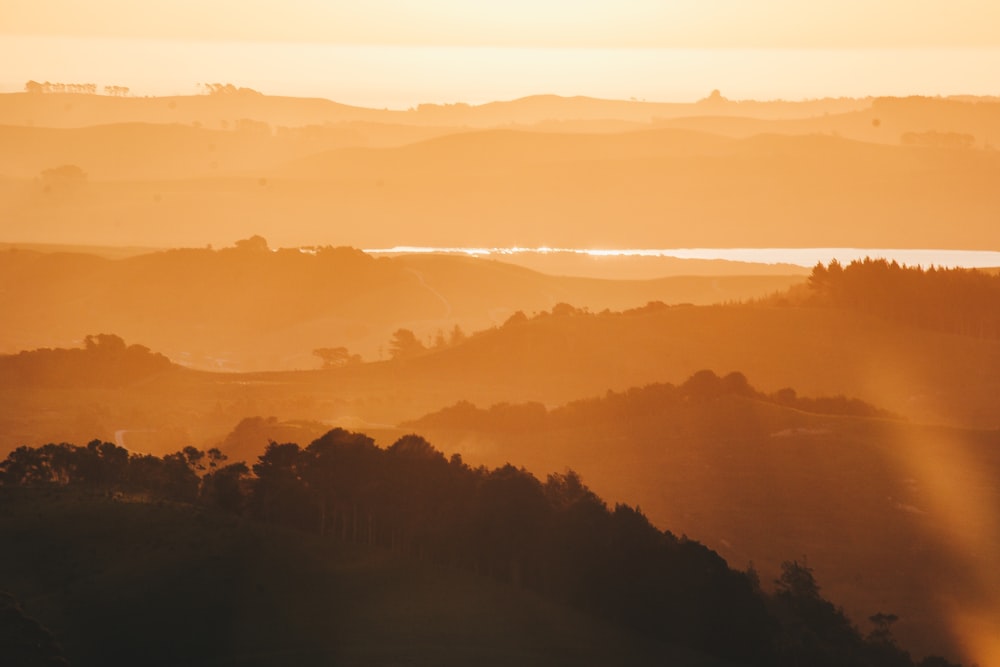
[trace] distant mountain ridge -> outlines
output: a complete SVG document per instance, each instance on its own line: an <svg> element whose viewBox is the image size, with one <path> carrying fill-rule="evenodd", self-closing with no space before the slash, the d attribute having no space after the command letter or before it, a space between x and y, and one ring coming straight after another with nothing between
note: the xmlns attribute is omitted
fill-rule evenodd
<svg viewBox="0 0 1000 667"><path fill-rule="evenodd" d="M404 122L408 124L436 124L444 122L450 125L492 126L511 123L535 123L555 118L570 119L618 119L648 122L654 118L712 114L793 117L868 108L872 99L831 99L796 102L729 102L721 104L689 103L658 103L549 95L540 95L479 105L457 104L424 104L407 111L364 108L342 104L327 99L274 96L246 91L229 94L160 97L125 97L60 93L0 93L0 124L28 124L56 127L69 127L95 124L95 118L105 119L97 122L217 122L223 119L253 118L277 125L295 126L349 121Z"/></svg>
<svg viewBox="0 0 1000 667"><path fill-rule="evenodd" d="M356 133L322 130L315 137L163 126L111 127L81 130L0 129L13 149L0 160L0 172L19 178L0 181L0 198L9 212L0 222L0 238L37 242L171 247L226 243L249 228L281 245L343 243L357 247L427 246L684 247L904 247L986 249L1000 248L1000 232L995 222L1000 196L990 176L1000 165L1000 152L921 139L907 145L817 134L725 138L700 131L663 128L612 134L553 133L505 129L405 132L397 128L362 128ZM77 179L59 179L51 170L65 167L83 172ZM945 138L951 135L922 130L914 136ZM859 119L856 124L874 133L871 122ZM962 225L940 225L940 221L961 218ZM893 131L885 120L877 131Z"/></svg>

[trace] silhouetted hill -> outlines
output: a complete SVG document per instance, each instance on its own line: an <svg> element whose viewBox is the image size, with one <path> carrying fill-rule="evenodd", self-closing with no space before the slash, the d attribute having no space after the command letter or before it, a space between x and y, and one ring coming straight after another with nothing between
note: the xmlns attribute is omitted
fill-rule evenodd
<svg viewBox="0 0 1000 667"><path fill-rule="evenodd" d="M990 152L916 146L888 146L824 136L763 135L741 140L701 139L705 136L648 131L618 135L551 135L497 130L451 136L396 149L339 151L301 161L282 177L325 179L338 191L339 207L378 223L401 218L414 225L393 235L393 242L414 245L503 245L503 239L516 238L521 245L571 245L582 237L599 247L752 247L756 246L871 247L996 247L991 213L1000 207L985 175L1000 157ZM963 218L961 229L943 229L936 221L956 216ZM365 209L347 202L364 192ZM664 221L695 221L699 224L664 225ZM476 219L474 229L466 221Z"/></svg>
<svg viewBox="0 0 1000 667"><path fill-rule="evenodd" d="M926 331L841 309L763 306L673 306L654 304L626 312L593 314L564 306L532 318L513 318L498 329L471 338L461 346L389 365L359 369L357 376L425 386L425 406L439 390L438 400L449 394L456 400L467 399L481 404L530 400L549 404L660 381L682 379L703 368L744 370L768 393L790 385L806 395L849 395L919 421L997 427L998 387L994 368L1000 367L1000 342ZM465 386L464 395L454 391L456 386Z"/></svg>
<svg viewBox="0 0 1000 667"><path fill-rule="evenodd" d="M86 335L84 348L66 349L41 349L30 351L23 351L16 355L0 355L0 369L8 387L30 388L115 387L131 385L175 368L168 358L143 346L135 344L127 346L124 340L113 334Z"/></svg>
<svg viewBox="0 0 1000 667"><path fill-rule="evenodd" d="M0 125L33 125L43 127L80 127L113 123L191 124L197 121L207 127L220 127L222 122L231 123L246 118L283 126L301 126L341 121L374 121L399 116L402 112L388 112L344 105L326 99L271 96L248 92L243 94L148 97L119 97L102 95L9 93L0 95Z"/></svg>
<svg viewBox="0 0 1000 667"><path fill-rule="evenodd" d="M7 313L0 351L70 345L87 331L111 331L127 339L143 341L176 361L201 368L258 369L317 368L320 361L311 354L317 348L344 346L370 360L377 359L393 332L402 327L414 330L425 341L458 326L467 331L498 325L516 311L544 311L563 300L596 310L629 308L653 300L702 303L758 298L785 289L803 279L794 275L674 277L647 281L614 281L550 276L495 261L454 256L374 258L349 248L284 249L273 252L246 241L239 248L174 250L113 260L78 254L42 253L12 249L0 253L0 282L19 287L0 292L0 308Z"/></svg>
<svg viewBox="0 0 1000 667"><path fill-rule="evenodd" d="M467 337L464 341L389 361L353 364L321 371L241 374L179 371L151 376L139 388L87 386L63 390L30 383L0 382L0 452L21 444L40 444L53 440L114 439L119 432L130 448L161 453L179 440L216 445L242 418L259 416L330 423L338 419L360 427L391 426L465 399L480 404L533 401L551 405L656 382L679 382L702 368L742 369L768 394L790 386L807 396L853 396L917 422L996 429L1000 394L995 368L1000 367L1000 341L922 330L844 309L778 306L670 306L655 304L621 313L588 313L563 305L533 318L515 314L502 326ZM242 320L244 327L259 327L286 343L288 334L261 312Z"/></svg>
<svg viewBox="0 0 1000 667"><path fill-rule="evenodd" d="M219 450L232 461L253 461L260 456L271 442L312 442L330 430L330 426L317 422L303 421L279 422L276 418L248 417L239 422L235 427L218 445Z"/></svg>
<svg viewBox="0 0 1000 667"><path fill-rule="evenodd" d="M886 101L886 119L856 115L844 121L857 130L838 137L813 127L760 126L740 140L711 134L711 125L689 129L654 127L634 132L572 134L496 128L476 131L443 120L419 132L368 123L361 128L332 126L275 133L251 119L236 125L237 130L138 124L76 130L5 128L13 149L3 172L23 178L0 182L0 199L8 204L0 236L43 242L176 246L226 242L251 228L283 245L338 242L360 247L423 246L556 246L639 247L903 247L991 249L1000 245L994 222L1000 199L990 177L1000 162L1000 153L984 149L984 139L950 122L924 127L934 113L907 113L910 104L922 110L930 101ZM72 188L51 188L27 178L63 165L75 165L91 177ZM988 103L980 103L985 111L946 113L956 123L993 118ZM129 175L136 181L107 181L103 178ZM962 219L962 225L941 225L946 219Z"/></svg>
<svg viewBox="0 0 1000 667"><path fill-rule="evenodd" d="M727 153L732 141L718 136L692 131L668 129L645 130L614 134L582 134L529 132L507 129L494 129L469 132L459 132L401 147L387 157L384 151L359 149L336 150L318 154L290 163L282 175L306 178L336 178L348 175L346 164L353 164L362 169L386 168L387 159L391 161L394 170L419 168L423 170L459 165L489 172L508 169L511 161L551 162L637 159L662 156L683 156Z"/></svg>
<svg viewBox="0 0 1000 667"><path fill-rule="evenodd" d="M240 374L179 371L151 376L140 387L100 387L98 383L66 391L33 383L0 382L0 452L21 444L123 437L130 448L161 453L175 441L216 444L244 418L260 416L331 423L338 419L359 427L388 427L465 399L478 404L535 401L550 405L657 382L679 382L702 368L743 370L768 394L790 386L807 396L852 396L917 422L995 429L1000 408L1000 386L994 369L1000 368L1000 341L926 330L841 308L750 305L697 307L653 304L624 312L588 313L564 304L533 317L515 313L501 326L385 362L348 364L319 371ZM285 301L272 311L261 306L269 300L245 295L250 311L232 306L239 337L255 331L258 347L273 339L276 350L287 350L292 330L282 323L297 311ZM192 308L202 287L191 284L191 300L165 300L166 313L184 322L187 313L216 318L228 306L204 300L201 312ZM253 284L254 262L216 265L235 286ZM437 313L445 308L439 297L422 287L418 277L397 266L389 275L402 276ZM54 330L55 321L45 319L47 312L21 300L9 313L27 313ZM141 284L128 302L140 314L150 304L149 295ZM330 261L340 253L366 265L379 266L375 259L343 250L329 253ZM376 312L389 311L385 290L372 295ZM86 308L101 302L86 289L74 295ZM229 351L236 347L220 332L216 344ZM313 312L317 304L304 298L300 312ZM333 349L344 339L325 338L322 345ZM316 327L329 337L331 324L321 320ZM337 281L320 283L330 285L329 299L336 299ZM193 337L185 330L175 334L189 345ZM197 329L201 340L212 341L204 327ZM277 263L282 253L264 253ZM386 355L393 349L387 336L384 341ZM219 259L205 252L210 265ZM458 303L465 292L455 289Z"/></svg>
<svg viewBox="0 0 1000 667"><path fill-rule="evenodd" d="M654 122L658 126L701 131L723 136L744 138L762 134L805 135L810 134L825 134L874 143L897 145L911 141L932 139L935 132L940 139L948 136L968 141L968 146L982 149L994 147L1000 127L1000 105L995 98L976 98L972 99L915 97L899 98L883 97L874 99L870 107L850 109L794 118L767 118L750 114L735 116L701 114L678 118L661 118Z"/></svg>
<svg viewBox="0 0 1000 667"><path fill-rule="evenodd" d="M711 114L769 117L802 117L870 107L872 99L831 99L796 102L725 102L721 104L656 103L542 95L472 106L467 104L424 104L407 111L391 111L348 106L324 99L283 97L245 91L233 94L159 97L126 97L57 93L35 94L24 93L0 94L0 124L72 127L122 122L167 123L200 123L212 128L221 121L248 118L288 127L339 122L368 121L423 125L444 123L455 126L487 127L508 124L531 124L553 119L596 120L615 119L648 123L652 118Z"/></svg>
<svg viewBox="0 0 1000 667"><path fill-rule="evenodd" d="M459 453L466 462L493 465L516 459L538 474L568 466L582 475L604 498L633 498L654 522L703 540L733 564L753 562L765 581L776 575L784 553L806 554L810 564L823 574L825 590L861 625L875 608L901 616L894 632L904 646L916 652L975 655L975 629L995 624L1000 582L992 564L1000 555L1000 537L993 514L998 498L995 480L1000 476L1000 431L970 431L921 426L871 417L872 407L845 399L804 399L789 388L764 396L736 372L722 378L702 371L678 386L657 384L547 409L539 404L498 404L484 410L463 402L403 425L425 434L448 454ZM953 609L961 609L969 618L965 631L954 626Z"/></svg>
<svg viewBox="0 0 1000 667"><path fill-rule="evenodd" d="M177 504L121 502L70 492L20 493L0 488L0 533L11 537L0 551L0 589L14 592L27 612L51 631L71 664L79 666L204 664L277 665L360 665L381 664L494 665L609 664L624 660L630 664L723 665L721 661L651 641L532 594L464 573L447 571L392 558L385 551L326 541L283 528L254 524L215 512Z"/></svg>
<svg viewBox="0 0 1000 667"><path fill-rule="evenodd" d="M884 146L819 136L763 136L696 147L672 134L568 135L558 139L539 133L490 132L460 135L386 151L345 150L306 160L281 175L326 180L339 194L329 204L351 216L361 216L377 228L394 220L407 219L408 228L382 235L391 244L432 245L500 245L513 238L523 245L572 245L582 238L599 247L659 247L665 244L681 247L743 246L890 247L910 245L929 247L995 247L991 213L1000 207L984 176L998 158L993 153L917 146ZM936 221L958 215L964 220L960 229L944 229ZM478 222L473 229L464 222L472 218ZM647 140L658 135L664 143Z"/></svg>
<svg viewBox="0 0 1000 667"><path fill-rule="evenodd" d="M491 469L466 465L460 456L446 457L420 436L411 433L380 449L367 435L336 428L304 446L271 442L250 469L245 463L226 464L217 449L204 453L192 447L161 457L135 454L97 439L82 447L66 444L19 448L0 463L0 499L10 512L0 516L20 538L18 548L0 558L14 561L12 586L19 596L35 593L45 604L34 609L43 619L70 597L64 628L52 628L72 653L80 635L97 644L101 662L139 661L172 625L153 620L181 615L197 626L168 649L154 649L152 661L173 664L193 650L217 660L230 658L232 634L269 616L285 617L255 640L295 645L307 661L353 662L350 651L379 629L391 652L398 638L364 613L373 599L404 597L425 616L418 632L404 632L410 653L443 649L435 622L442 603L452 597L449 582L476 583L460 571L509 584L512 602L523 588L549 600L562 601L620 629L597 632L610 638L636 633L626 655L685 664L702 653L748 665L836 664L863 667L914 667L913 659L895 643L891 627L897 616L880 612L871 617L876 628L866 637L821 593L812 568L804 562L783 560L772 590L763 588L756 568L738 572L701 543L654 527L639 509L619 502L612 508L570 471L541 478L508 464ZM715 377L705 372L686 382L680 393L694 403L728 394L755 395L742 376ZM528 662L561 662L547 644L553 633L546 630L542 642L500 641L503 654L515 646ZM267 534L261 527L226 521L221 512L320 536L319 543L270 530L270 548L260 549L256 542ZM94 509L104 510L106 524L83 550L79 542ZM530 621L536 606L546 607L560 641L565 617L554 604L525 604ZM142 627L120 643L101 642L102 628ZM123 622L110 617L135 604L136 587L147 596L144 610ZM256 598L242 585L248 577L260 593L274 586L285 595ZM71 596L84 589L90 615L80 619ZM51 553L28 570L18 560L36 556L40 541ZM45 569L68 558L75 560L54 582ZM465 605L473 620L493 610L492 596L485 605ZM389 581L368 577L372 563L381 571L392 565ZM127 580L112 582L122 558L127 559ZM312 610L310 621L295 620L304 601ZM343 586L344 564L350 569L353 588ZM230 631L213 643L219 621ZM326 641L317 642L311 630L324 627ZM138 531L129 525L145 515L147 525ZM131 549L121 549L121 538L133 540ZM478 625L461 623L461 636ZM196 539L202 529L213 532L209 539ZM101 554L105 546L127 553ZM201 511L177 511L197 503ZM204 579L219 583L204 591ZM481 581L479 595L490 594ZM197 604L195 615L182 611ZM297 589L312 584L305 596Z"/></svg>
<svg viewBox="0 0 1000 667"><path fill-rule="evenodd" d="M0 172L11 177L35 179L46 169L66 164L77 165L93 180L136 181L211 178L234 174L257 177L292 159L303 158L320 151L348 147L384 147L399 146L456 131L452 128L427 127L356 122L280 129L243 119L233 120L231 128L193 126L189 123L120 123L71 128L0 126L0 140L6 148L0 158Z"/></svg>

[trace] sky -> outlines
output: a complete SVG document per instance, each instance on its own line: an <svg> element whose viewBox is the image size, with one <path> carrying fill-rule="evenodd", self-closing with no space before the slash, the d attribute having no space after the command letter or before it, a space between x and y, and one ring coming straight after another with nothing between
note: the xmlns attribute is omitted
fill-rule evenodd
<svg viewBox="0 0 1000 667"><path fill-rule="evenodd" d="M191 94L202 81L232 82L274 94L315 95L352 103L399 108L422 102L479 102L545 93L674 101L694 100L717 88L733 99L801 99L810 97L925 94L998 94L995 74L1000 64L1000 4L992 0L852 0L803 2L788 0L529 0L481 3L458 0L371 0L348 2L309 0L184 0L135 2L131 0L5 0L0 5L0 88L17 91L28 79L126 85L139 94Z"/></svg>

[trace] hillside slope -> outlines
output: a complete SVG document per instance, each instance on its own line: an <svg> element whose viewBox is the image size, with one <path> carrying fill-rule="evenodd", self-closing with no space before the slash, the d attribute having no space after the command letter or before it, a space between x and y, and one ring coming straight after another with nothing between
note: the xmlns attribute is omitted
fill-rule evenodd
<svg viewBox="0 0 1000 667"><path fill-rule="evenodd" d="M538 475L569 466L587 480L598 494L616 500L632 498L657 525L667 526L708 544L735 566L752 562L769 582L789 553L798 554L821 574L825 589L860 626L876 609L901 616L894 635L910 650L981 659L978 631L999 621L1000 581L993 564L1000 556L996 509L1000 504L1000 430L974 431L922 426L863 415L871 408L844 400L803 400L788 390L768 397L755 392L738 373L721 379L701 372L680 386L652 385L548 410L537 404L502 404L481 410L465 402L403 425L426 435L446 453L459 453L468 463L494 465L516 459Z"/></svg>
<svg viewBox="0 0 1000 667"><path fill-rule="evenodd" d="M0 251L0 283L14 287L0 291L0 309L7 313L0 350L10 352L39 347L68 346L88 333L113 332L131 341L139 341L188 366L234 370L275 370L319 367L313 349L343 346L371 361L386 355L390 336L399 328L412 329L424 342L459 327L467 332L500 324L518 309L530 313L551 309L558 302L569 302L596 311L634 307L652 301L710 303L762 297L802 281L797 275L697 276L638 281L616 281L550 276L496 261L450 256L375 258L348 248L267 251L266 244L242 242L239 248L175 250L113 260L78 254Z"/></svg>
<svg viewBox="0 0 1000 667"><path fill-rule="evenodd" d="M378 550L324 542L296 532L250 523L187 506L118 502L66 492L39 493L0 489L0 533L13 537L0 553L0 589L13 593L27 612L53 633L70 662L81 667L130 664L353 665L389 664L490 665L608 664L622 660L632 664L717 665L710 659L643 639L526 592L469 575L396 561Z"/></svg>

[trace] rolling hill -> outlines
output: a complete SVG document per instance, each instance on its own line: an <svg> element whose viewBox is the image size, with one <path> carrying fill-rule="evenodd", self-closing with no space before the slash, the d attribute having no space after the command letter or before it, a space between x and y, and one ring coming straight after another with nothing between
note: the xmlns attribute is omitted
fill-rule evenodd
<svg viewBox="0 0 1000 667"><path fill-rule="evenodd" d="M549 116L533 111L535 124L513 125L496 109L544 109L547 101L531 98L493 107L446 106L403 112L336 113L325 122L314 118L304 125L282 125L249 109L295 104L295 100L237 95L234 99L192 98L137 100L92 97L110 116L79 127L51 127L53 119L30 127L13 119L0 133L9 150L0 161L1 236L13 241L198 247L223 243L253 230L283 245L346 243L357 247L426 246L575 246L580 238L597 247L902 247L993 249L1000 243L993 223L1000 206L993 179L999 159L988 143L997 130L996 101L881 98L827 117L815 112L794 119L776 119L750 105L740 117L729 114L730 106L688 105L687 113L636 122L619 109L645 108L643 104L554 99L556 108L607 109L608 132L599 132L592 111ZM214 121L172 120L137 112L128 117L111 114L112 109L162 106L167 115L170 106L219 107L246 114ZM46 188L41 173L69 163L90 175L78 188ZM556 130L541 131L552 118L581 119ZM57 95L38 95L24 104L48 105ZM583 132L569 131L583 120L592 124Z"/></svg>
<svg viewBox="0 0 1000 667"><path fill-rule="evenodd" d="M0 200L7 211L0 232L7 240L114 245L197 246L226 243L251 229L282 245L345 243L358 247L427 246L575 246L582 237L593 247L904 247L990 249L997 247L995 215L1000 206L992 177L1000 159L995 152L924 146L886 146L830 137L766 135L722 142L725 150L685 148L659 147L649 136L678 136L671 129L618 135L569 135L492 130L484 133L469 133L393 148L343 148L284 166L262 164L265 157L237 144L222 157L213 158L201 138L180 162L190 174L182 180L88 181L75 189L49 192L30 180L7 180L0 188ZM149 155L139 173L162 172L157 156ZM253 170L249 175L204 175L218 168ZM962 225L941 225L950 219L962 219Z"/></svg>
<svg viewBox="0 0 1000 667"><path fill-rule="evenodd" d="M369 360L388 355L386 347L393 332L402 327L412 329L424 340L458 326L468 332L500 324L516 311L545 311L560 302L572 302L595 311L633 307L655 300L701 304L763 297L802 281L802 276L775 274L773 268L759 268L764 275L674 276L655 280L619 281L551 276L492 260L453 256L408 256L375 258L348 248L284 249L273 252L243 244L244 248L178 250L149 253L115 260L77 253L49 253L12 249L0 253L0 282L10 287L0 291L0 307L8 314L0 348L9 352L40 347L68 347L88 333L113 332L131 341L142 341L178 362L194 367L239 370L271 370L319 367L314 348L345 346ZM736 267L749 273L758 270L753 264ZM683 273L685 263L676 261L673 269ZM712 271L734 270L714 264Z"/></svg>
<svg viewBox="0 0 1000 667"><path fill-rule="evenodd" d="M0 533L16 537L0 552L0 589L14 594L28 616L49 630L72 665L178 664L307 665L435 664L440 665L544 665L563 663L602 665L625 659L630 664L674 664L706 667L725 664L696 653L649 640L533 594L468 574L393 559L387 551L328 542L293 531L254 523L184 505L116 501L69 492L26 493L0 488Z"/></svg>
<svg viewBox="0 0 1000 667"><path fill-rule="evenodd" d="M703 371L679 386L651 385L547 410L539 404L500 404L484 410L465 402L401 425L424 434L446 453L459 453L465 461L494 466L517 459L538 475L570 466L601 495L618 501L631 497L653 521L704 541L734 565L752 562L766 581L777 575L779 565L792 552L816 568L831 598L839 601L858 625L878 609L901 616L895 634L909 650L976 658L978 628L996 627L1000 582L993 564L1000 555L995 509L1000 506L1000 430L976 431L923 426L864 414L872 408L844 401L803 401L790 391L768 396L755 391L739 373L722 378Z"/></svg>

